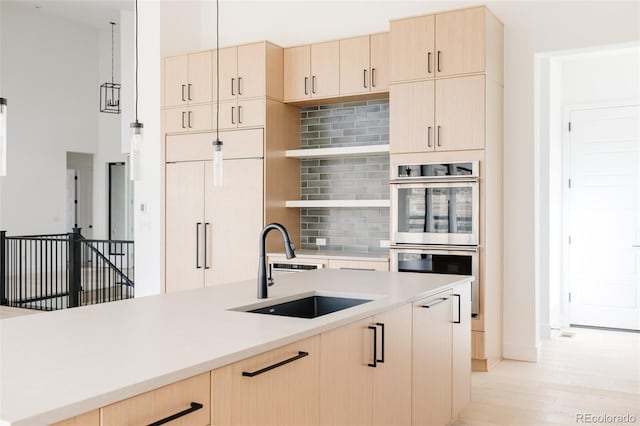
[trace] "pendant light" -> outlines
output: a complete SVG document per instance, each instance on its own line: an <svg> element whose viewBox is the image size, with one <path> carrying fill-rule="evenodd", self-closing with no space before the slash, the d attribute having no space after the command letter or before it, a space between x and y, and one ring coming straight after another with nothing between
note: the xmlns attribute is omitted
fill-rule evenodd
<svg viewBox="0 0 640 426"><path fill-rule="evenodd" d="M0 97L0 176L6 176L7 158L7 99Z"/></svg>
<svg viewBox="0 0 640 426"><path fill-rule="evenodd" d="M143 123L140 123L138 119L138 0L135 0L135 121L130 124L131 133L130 146L130 180L136 181L141 179L141 161L140 154L143 142Z"/></svg>
<svg viewBox="0 0 640 426"><path fill-rule="evenodd" d="M120 92L121 84L115 83L114 74L114 31L116 23L114 22L110 22L111 28L111 42L112 46L111 65L111 81L103 83L100 87L100 112L116 114L120 114Z"/></svg>
<svg viewBox="0 0 640 426"><path fill-rule="evenodd" d="M212 145L213 186L220 187L223 185L223 150L222 152L223 143L219 138L219 115L220 107L219 84L219 72L220 68L219 57L219 0L216 0L216 138Z"/></svg>

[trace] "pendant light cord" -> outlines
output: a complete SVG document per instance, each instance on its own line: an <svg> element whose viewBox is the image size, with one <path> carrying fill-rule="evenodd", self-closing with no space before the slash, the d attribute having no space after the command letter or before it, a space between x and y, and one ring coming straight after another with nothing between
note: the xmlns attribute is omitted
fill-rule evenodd
<svg viewBox="0 0 640 426"><path fill-rule="evenodd" d="M135 120L138 124L138 0L135 0Z"/></svg>
<svg viewBox="0 0 640 426"><path fill-rule="evenodd" d="M216 141L219 141L219 114L220 110L219 106L220 102L219 95L219 72L220 68L219 59L219 0L216 0Z"/></svg>
<svg viewBox="0 0 640 426"><path fill-rule="evenodd" d="M115 24L114 22L110 22L110 23L112 27L112 58L111 56L112 62L112 78L111 83L114 84L114 28Z"/></svg>

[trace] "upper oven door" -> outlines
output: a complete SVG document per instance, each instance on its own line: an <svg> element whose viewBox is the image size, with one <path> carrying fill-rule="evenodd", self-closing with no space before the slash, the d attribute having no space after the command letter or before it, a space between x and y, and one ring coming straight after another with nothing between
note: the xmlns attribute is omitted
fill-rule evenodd
<svg viewBox="0 0 640 426"><path fill-rule="evenodd" d="M391 187L391 201L392 239L394 244L421 244L477 246L479 242L479 193L477 181L457 181L449 182L393 183Z"/></svg>

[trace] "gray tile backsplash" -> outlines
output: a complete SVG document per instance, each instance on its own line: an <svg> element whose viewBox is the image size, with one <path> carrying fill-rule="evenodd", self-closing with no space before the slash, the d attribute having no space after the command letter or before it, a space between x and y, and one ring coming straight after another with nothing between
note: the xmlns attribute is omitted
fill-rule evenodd
<svg viewBox="0 0 640 426"><path fill-rule="evenodd" d="M301 108L301 148L340 147L389 143L389 99L374 100L325 105ZM333 250L349 252L383 252L388 249L380 248L380 240L389 240L389 208L301 208L301 248L312 250ZM389 199L389 155L359 157L301 160L301 200ZM327 246L316 246L316 238L325 238Z"/></svg>

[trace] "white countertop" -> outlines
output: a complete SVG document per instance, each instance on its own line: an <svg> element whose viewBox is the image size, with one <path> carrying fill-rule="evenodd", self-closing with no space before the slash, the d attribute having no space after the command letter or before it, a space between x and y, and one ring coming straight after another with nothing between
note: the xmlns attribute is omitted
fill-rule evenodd
<svg viewBox="0 0 640 426"><path fill-rule="evenodd" d="M327 250L312 250L296 249L295 253L296 257L303 258L326 259L344 260L365 261L389 261L389 251L377 253L347 252ZM273 252L266 255L274 257L285 257L284 252ZM288 261L295 262L295 258Z"/></svg>
<svg viewBox="0 0 640 426"><path fill-rule="evenodd" d="M183 292L141 298L0 320L0 425L42 425L65 419L228 364L425 297L472 279L464 276L427 274L373 272L325 269L297 274L277 276L275 286L269 288L269 300L256 299L256 281L248 281ZM346 294L356 297L370 296L375 301L313 319L305 319L230 311L226 309L259 303L271 304L277 299L311 291Z"/></svg>

